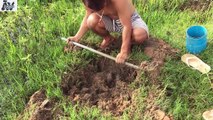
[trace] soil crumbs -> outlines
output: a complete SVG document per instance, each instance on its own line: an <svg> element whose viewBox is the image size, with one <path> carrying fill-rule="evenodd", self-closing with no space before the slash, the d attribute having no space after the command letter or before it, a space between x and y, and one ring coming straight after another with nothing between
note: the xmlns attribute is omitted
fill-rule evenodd
<svg viewBox="0 0 213 120"><path fill-rule="evenodd" d="M61 88L65 96L68 97L73 104L77 104L89 106L95 106L101 109L103 113L112 113L113 116L117 117L121 116L126 108L132 108L137 105L135 95L139 89L131 87L130 86L131 83L138 81L137 76L142 71L137 71L124 65L117 64L113 61L102 57L93 60L85 67L81 69L77 68L63 75L61 84ZM160 74L161 69L167 56L174 57L178 51L172 47L162 40L158 40L154 38L148 39L141 48L144 53L151 58L151 61L146 61L141 63L141 67L142 67L147 76L154 83L158 85L157 78ZM48 120L54 118L61 112L57 113L53 110L55 105L56 101L48 100L43 90L37 92L32 95L29 102L25 109L24 113L19 116L21 120L27 113L29 120ZM148 97L144 104L148 104L151 103L149 107L145 109L153 114L160 114L154 119L160 120L157 118L168 118L165 113L155 106L154 101L156 99L152 97L150 100ZM140 80L139 84L144 81ZM155 93L153 90L151 93Z"/></svg>
<svg viewBox="0 0 213 120"><path fill-rule="evenodd" d="M181 11L182 10L189 9L195 11L203 11L207 10L212 7L213 3L212 5L212 0L189 0L185 1L182 5L183 6L180 6Z"/></svg>
<svg viewBox="0 0 213 120"><path fill-rule="evenodd" d="M28 102L26 107L25 108L24 112L18 116L17 120L27 120L25 119L30 120L52 120L55 116L54 112L52 112L55 105L55 101L51 100L48 99L45 93L45 90L42 89L37 91L30 97L30 100Z"/></svg>
<svg viewBox="0 0 213 120"><path fill-rule="evenodd" d="M131 103L131 93L133 90L129 87L127 86L132 82L133 82L137 74L135 70L123 65L118 65L113 61L109 60L105 58L100 58L102 59L92 61L88 66L81 70L77 70L64 76L62 84L62 89L64 93L65 94L69 96L69 98L74 104L78 102L81 104L86 104L92 106L97 106L101 109L105 111L110 111L115 115L121 115L124 109L128 107Z"/></svg>
<svg viewBox="0 0 213 120"><path fill-rule="evenodd" d="M127 66L117 64L113 61L105 58L100 58L92 61L83 69L78 69L63 76L63 80L61 85L64 94L68 96L71 101L75 104L78 103L91 106L96 106L104 112L111 112L115 116L121 116L125 109L129 107L133 104L132 96L134 89L128 86L136 79L137 73L139 72ZM151 39L147 40L141 48L143 49L144 53L152 59L150 62L146 61L142 62L141 65L147 76L153 83L157 84L157 78L160 74L161 69L167 56L176 56L177 50L172 48L172 47L162 40L158 40L154 38L149 38ZM118 44L113 46L119 46ZM114 49L116 48L111 48Z"/></svg>

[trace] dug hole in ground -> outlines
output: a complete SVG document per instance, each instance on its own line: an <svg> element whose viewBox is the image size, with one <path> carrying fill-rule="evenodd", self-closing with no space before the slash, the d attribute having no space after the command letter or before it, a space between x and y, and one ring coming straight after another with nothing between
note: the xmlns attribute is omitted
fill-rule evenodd
<svg viewBox="0 0 213 120"><path fill-rule="evenodd" d="M141 67L143 68L143 71L136 71L136 70L124 65L120 65L111 60L102 57L92 60L85 68L77 69L73 72L74 71L68 71L62 76L61 89L63 91L64 97L68 98L71 103L75 105L77 103L81 105L90 107L95 106L101 110L103 114L111 113L116 118L122 115L125 110L128 109L130 115L134 116L135 106L137 106L137 96L140 85L144 80L140 79L141 72L147 77L152 84L159 85L158 79L162 67L163 67L166 57L170 57L177 58L177 54L178 50L173 48L163 40L159 40L155 38L150 38L139 48L152 60L143 62L139 61L133 63L137 65L141 63ZM21 120L27 112L29 114L28 118L31 120L41 120L57 119L63 115L63 110L54 109L57 101L52 100L48 100L45 94L45 90L41 90L33 94L30 99L23 113L19 117ZM156 91L150 90L150 91L144 103L147 107L145 108L146 114L150 114L154 119L161 120L168 120L172 119L172 115L168 115L164 112L155 104L154 99L159 93ZM110 47L108 53L115 49L120 49L116 47L118 47L120 43L113 43ZM133 82L136 87L129 87Z"/></svg>

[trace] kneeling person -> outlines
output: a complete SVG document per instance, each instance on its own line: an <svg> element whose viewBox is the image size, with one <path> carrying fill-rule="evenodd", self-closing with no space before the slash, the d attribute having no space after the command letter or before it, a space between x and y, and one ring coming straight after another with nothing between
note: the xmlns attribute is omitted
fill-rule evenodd
<svg viewBox="0 0 213 120"><path fill-rule="evenodd" d="M78 42L86 32L90 29L94 32L99 35L104 39L99 47L103 48L107 47L110 43L114 41L114 37L110 35L110 32L118 32L122 33L122 43L120 52L116 57L116 62L119 63L124 63L130 53L131 45L132 43L141 44L148 38L148 28L145 22L141 19L140 15L136 12L135 8L132 3L132 0L82 0L85 6L86 12L80 27L76 35L68 38L68 41L71 40Z"/></svg>

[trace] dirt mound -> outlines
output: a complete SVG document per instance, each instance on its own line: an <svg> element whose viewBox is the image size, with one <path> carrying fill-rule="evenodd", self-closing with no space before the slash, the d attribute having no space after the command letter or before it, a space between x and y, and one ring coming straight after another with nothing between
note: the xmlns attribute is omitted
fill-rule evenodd
<svg viewBox="0 0 213 120"><path fill-rule="evenodd" d="M69 72L63 76L63 80L61 84L62 89L64 94L68 96L68 97L74 104L78 103L91 106L97 106L105 112L110 112L116 116L120 115L124 112L125 108L129 107L133 103L132 97L133 89L128 86L136 79L137 73L134 69L128 67L128 66L116 64L114 61L104 58L100 58L94 60L89 63L86 67ZM160 73L161 68L167 56L172 56L176 55L177 50L174 49L162 40L158 40L153 38L151 38L145 42L143 46L140 46L142 50L145 54L151 58L151 61L142 62L141 66L146 73L146 74L152 81L156 81ZM112 47L113 50L118 47L120 43L119 43ZM104 51L110 54L110 48Z"/></svg>
<svg viewBox="0 0 213 120"><path fill-rule="evenodd" d="M180 9L182 10L189 9L196 11L201 11L199 10L203 11L208 10L212 5L212 0L187 0L189 1L185 1L182 5L181 7L180 5Z"/></svg>
<svg viewBox="0 0 213 120"><path fill-rule="evenodd" d="M143 43L144 49L144 53L151 58L151 61L144 61L141 63L141 67L145 70L146 74L153 83L156 83L161 71L161 69L163 66L166 58L169 57L178 58L177 53L180 51L178 50L173 48L168 44L166 42L162 40L158 40L154 38L150 38L149 40L145 41L144 45Z"/></svg>
<svg viewBox="0 0 213 120"><path fill-rule="evenodd" d="M53 118L53 116L52 111L54 106L54 102L48 99L47 98L45 94L45 91L44 90L40 90L36 92L31 96L29 101L26 107L25 108L24 113L20 115L17 119L20 120L28 119L29 120L52 120Z"/></svg>
<svg viewBox="0 0 213 120"><path fill-rule="evenodd" d="M61 86L63 93L71 100L73 104L80 103L80 105L95 106L99 108L104 112L111 112L115 116L121 116L125 109L129 107L129 114L134 115L135 110L138 105L137 103L138 89L137 89L143 81L138 74L141 72L124 65L118 64L111 60L101 57L90 61L88 65L80 69L77 67L71 71L67 72L63 76ZM172 47L162 40L160 40L153 38L151 38L142 45L138 46L145 54L151 58L151 60L142 62L141 66L145 74L154 84L151 83L150 85L158 86L159 84L157 78L160 74L161 69L164 63L166 56L175 57L178 51ZM56 101L51 100L47 99L46 95L44 90L39 90L32 95L23 113L17 119L44 120L49 120L54 119L63 114L63 110L58 110L54 109ZM157 99L158 90L150 90L150 93L154 93L157 95L151 94L147 95L147 100L144 101L147 106L145 109L145 114L150 115L157 119L160 118L168 118L164 112L160 110L161 109L154 104ZM110 50L114 49L118 49L120 43L110 49L104 50L110 55ZM132 82L135 87L128 87ZM136 62L140 64L140 61ZM143 116L140 117L143 118Z"/></svg>
<svg viewBox="0 0 213 120"><path fill-rule="evenodd" d="M78 102L92 106L94 105L99 107L100 108L105 111L111 111L113 114L118 115L122 114L123 110L128 107L131 103L131 94L132 90L128 86L135 78L137 74L135 70L123 65L119 65L115 63L116 62L103 58L98 59L100 60L95 60L93 61L87 66L83 69L77 70L71 73L64 75L64 77L62 83L62 89L64 93L65 94L69 96L70 100L74 103Z"/></svg>

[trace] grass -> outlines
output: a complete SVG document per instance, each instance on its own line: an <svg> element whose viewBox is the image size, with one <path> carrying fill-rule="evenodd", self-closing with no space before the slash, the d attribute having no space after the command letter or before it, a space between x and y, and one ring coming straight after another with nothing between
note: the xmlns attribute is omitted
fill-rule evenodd
<svg viewBox="0 0 213 120"><path fill-rule="evenodd" d="M48 2L47 0L42 2L32 1L18 1L19 8L17 12L0 13L0 57L0 119L6 120L15 119L23 110L30 96L36 91L42 88L46 90L48 97L57 99L59 107L63 109L66 116L61 116L61 119L113 119L113 116L105 116L96 108L91 108L74 106L68 102L63 97L60 88L60 83L63 72L73 68L74 65L86 64L85 59L92 59L97 56L85 50L80 52L65 54L63 50L64 43L58 39L63 36L66 37L76 34L84 14L84 10L82 4L76 0L71 1L65 0ZM173 116L175 120L180 119L188 120L195 119L201 119L204 111L213 108L213 93L209 83L210 79L206 74L202 75L198 71L192 70L179 60L176 60L168 58L160 77L160 81L164 87L157 89L163 94L155 100L155 104L159 105L162 109ZM213 67L213 62L213 11L212 7L205 11L195 11L188 9L184 10L180 10L181 5L188 0L175 0L171 1L163 0L148 0L150 1L134 0L138 11L149 26L151 36L162 39L181 51L180 55L186 53L185 46L185 32L188 27L195 24L204 25L208 31L208 45L207 50L197 56ZM140 88L138 99L138 107L135 113L135 119L140 119L139 116L145 119L151 119L150 115L145 113L145 100L149 91L156 87L142 77L144 82ZM142 52L137 52L137 48L133 52L131 59L148 59ZM84 39L91 39L86 42L97 42L100 38L89 32ZM166 96L166 88L172 88L172 96ZM131 119L127 112L120 118L125 119ZM90 40L94 38L96 40Z"/></svg>

